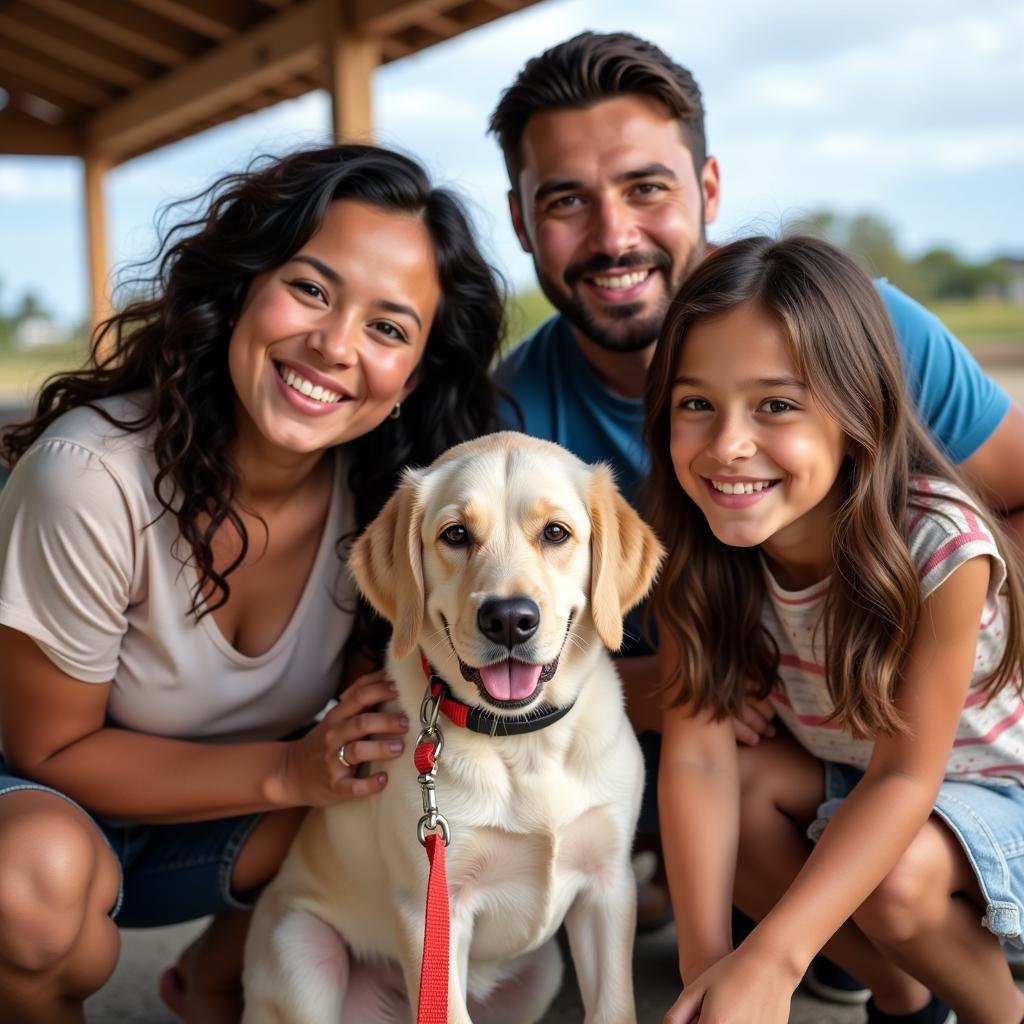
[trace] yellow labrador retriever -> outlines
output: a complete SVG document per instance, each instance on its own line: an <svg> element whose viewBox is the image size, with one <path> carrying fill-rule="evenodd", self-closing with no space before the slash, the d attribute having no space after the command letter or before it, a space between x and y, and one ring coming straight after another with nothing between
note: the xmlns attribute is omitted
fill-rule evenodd
<svg viewBox="0 0 1024 1024"><path fill-rule="evenodd" d="M607 651L621 646L623 614L648 592L663 551L651 531L620 496L606 467L588 466L555 445L508 431L456 446L425 471L411 471L351 553L350 565L363 594L394 626L387 667L399 690L398 705L418 723L426 685L424 662L445 688L436 803L450 826L447 867L451 898L451 946L448 1020L453 1024L527 1024L541 1019L561 983L561 960L553 937L564 920L588 1022L635 1022L630 971L636 896L629 855L642 786L641 754L624 712L621 685ZM277 878L258 902L246 951L246 1024L380 1024L411 1020L418 993L428 864L416 833L423 806L411 752L389 769L389 785L379 796L310 812Z"/></svg>

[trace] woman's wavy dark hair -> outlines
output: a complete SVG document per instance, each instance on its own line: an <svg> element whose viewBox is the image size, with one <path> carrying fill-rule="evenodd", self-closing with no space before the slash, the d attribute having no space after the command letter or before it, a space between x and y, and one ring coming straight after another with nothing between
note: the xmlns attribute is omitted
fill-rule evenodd
<svg viewBox="0 0 1024 1024"><path fill-rule="evenodd" d="M245 172L227 175L199 195L172 205L164 214L202 203L206 212L188 217L164 233L150 274L128 282L138 297L97 327L92 339L90 363L82 370L51 377L41 389L31 419L8 430L0 443L0 457L12 466L55 419L72 408L91 405L116 427L135 432L155 425L154 449L158 470L153 489L165 512L173 515L195 558L199 579L192 610L199 616L222 605L230 593L227 577L245 557L248 539L234 501L240 479L227 451L235 433L233 388L228 369L228 340L253 278L286 263L318 230L332 201L350 200L422 219L431 240L442 294L419 367L417 387L402 405L401 414L347 444L351 455L349 480L360 530L375 516L396 484L402 466L428 464L447 447L496 428L496 399L489 371L504 329L504 289L477 247L463 204L449 191L432 187L422 167L406 156L373 146L346 144L297 152L281 159L261 157ZM142 389L152 399L137 418L121 422L95 403L104 398ZM223 523L231 523L243 543L233 564L216 570L210 543Z"/></svg>
<svg viewBox="0 0 1024 1024"><path fill-rule="evenodd" d="M815 400L839 422L849 443L849 455L840 471L844 497L834 520L832 577L823 618L827 682L836 720L857 737L904 730L892 697L921 611L920 582L905 536L909 508L922 508L928 494L914 486L913 477L930 477L952 482L967 494L976 515L986 523L1007 563L1007 624L1005 654L983 683L990 697L1005 685L1021 686L1023 589L1017 549L921 426L907 397L899 352L883 302L869 279L847 255L818 239L754 237L733 243L714 252L684 283L665 322L648 377L646 400L646 433L652 459L647 495L649 519L670 552L652 598L657 619L680 653L672 685L679 700L719 718L736 714L751 685L764 697L776 683L778 651L761 618L766 592L758 548L729 548L714 536L703 514L677 483L669 448L673 384L688 332L697 321L753 303L780 324L798 371Z"/></svg>

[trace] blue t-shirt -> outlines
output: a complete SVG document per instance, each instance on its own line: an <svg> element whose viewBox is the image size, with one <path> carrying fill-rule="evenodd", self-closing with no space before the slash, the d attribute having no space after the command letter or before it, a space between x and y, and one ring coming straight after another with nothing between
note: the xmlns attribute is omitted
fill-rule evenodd
<svg viewBox="0 0 1024 1024"><path fill-rule="evenodd" d="M642 439L644 413L642 400L623 397L607 391L581 352L563 315L554 315L504 359L495 372L498 380L518 403L523 413L525 433L557 442L588 462L606 461L613 466L621 491L635 504L649 461ZM955 463L967 459L990 437L1009 409L1009 398L982 370L973 357L934 315L885 280L875 281L888 312L903 354L910 395L917 404L921 418L945 452ZM507 409L505 422L518 429L517 417Z"/></svg>

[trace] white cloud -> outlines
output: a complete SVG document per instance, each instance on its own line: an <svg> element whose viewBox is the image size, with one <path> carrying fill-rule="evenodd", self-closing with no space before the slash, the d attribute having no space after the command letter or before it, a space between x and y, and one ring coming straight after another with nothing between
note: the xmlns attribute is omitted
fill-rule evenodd
<svg viewBox="0 0 1024 1024"><path fill-rule="evenodd" d="M871 164L885 175L911 172L925 164L933 170L979 171L1004 165L1019 166L1024 171L1024 135L1009 129L965 129L956 132L910 131L901 137L867 132L828 132L813 142L808 155L817 155L830 162Z"/></svg>
<svg viewBox="0 0 1024 1024"><path fill-rule="evenodd" d="M0 201L7 202L28 203L75 202L81 198L81 172L77 160L61 160L59 167L49 159L32 158L0 159Z"/></svg>

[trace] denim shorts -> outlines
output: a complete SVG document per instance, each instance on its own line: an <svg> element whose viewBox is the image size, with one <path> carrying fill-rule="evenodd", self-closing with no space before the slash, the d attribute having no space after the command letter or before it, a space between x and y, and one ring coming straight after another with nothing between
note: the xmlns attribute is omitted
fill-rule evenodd
<svg viewBox="0 0 1024 1024"><path fill-rule="evenodd" d="M1024 920L1024 787L1012 783L963 781L944 781L940 788L933 812L950 830L960 843L973 869L986 904L981 924L1009 946L1024 950L1021 933ZM816 841L841 803L863 776L863 772L855 767L824 761L826 799L818 809L818 818L808 829L809 838Z"/></svg>
<svg viewBox="0 0 1024 1024"><path fill-rule="evenodd" d="M230 879L236 857L262 816L255 814L200 822L160 825L136 825L110 822L89 813L64 794L44 785L11 774L0 755L0 795L19 790L36 790L52 793L79 808L97 826L119 863L120 877L118 897L109 915L122 927L154 927L184 922L229 909L249 909L253 902L232 892Z"/></svg>

